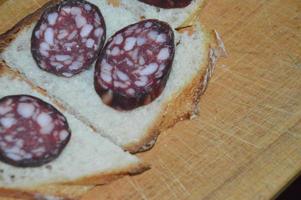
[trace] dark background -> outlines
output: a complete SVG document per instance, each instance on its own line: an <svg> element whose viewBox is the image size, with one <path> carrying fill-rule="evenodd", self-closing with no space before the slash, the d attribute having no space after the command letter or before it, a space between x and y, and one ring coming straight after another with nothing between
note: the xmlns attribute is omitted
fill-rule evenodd
<svg viewBox="0 0 301 200"><path fill-rule="evenodd" d="M275 199L277 200L301 200L301 176L297 179L286 189Z"/></svg>

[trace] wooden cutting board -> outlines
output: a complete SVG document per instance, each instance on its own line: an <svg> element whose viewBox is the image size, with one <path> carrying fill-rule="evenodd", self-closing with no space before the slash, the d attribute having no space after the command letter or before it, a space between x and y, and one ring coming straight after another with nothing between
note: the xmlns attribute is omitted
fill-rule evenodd
<svg viewBox="0 0 301 200"><path fill-rule="evenodd" d="M85 196L83 200L102 199L140 200L170 199L174 200L229 199L269 199L274 197L298 175L301 169L301 0L252 0L248 1L234 0L209 0L208 4L200 14L200 20L210 29L216 29L221 33L229 54L228 58L220 61L206 93L201 99L201 116L193 120L183 122L160 136L157 144L152 150L139 156L152 164L152 169L138 176L126 177L105 186L97 187ZM0 33L7 30L23 17L41 6L47 0L0 0Z"/></svg>

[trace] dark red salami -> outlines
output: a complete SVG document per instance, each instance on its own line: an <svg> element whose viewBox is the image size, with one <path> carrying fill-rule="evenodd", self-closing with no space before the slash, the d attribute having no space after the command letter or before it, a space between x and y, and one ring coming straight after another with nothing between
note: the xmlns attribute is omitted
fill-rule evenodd
<svg viewBox="0 0 301 200"><path fill-rule="evenodd" d="M89 67L94 62L103 46L105 39L105 23L102 14L96 6L83 0L67 0L46 9L33 30L31 41L31 50L33 57L40 68L48 72L55 74L59 76L70 77L81 72Z"/></svg>
<svg viewBox="0 0 301 200"><path fill-rule="evenodd" d="M19 167L33 167L40 166L53 160L58 157L61 152L69 141L71 136L71 133L66 119L60 112L51 105L35 97L24 95L17 95L13 96L7 96L1 99L0 100L0 160L9 164Z"/></svg>
<svg viewBox="0 0 301 200"><path fill-rule="evenodd" d="M138 0L147 4L148 4L161 8L171 9L172 8L182 8L188 6L191 2L193 0Z"/></svg>
<svg viewBox="0 0 301 200"><path fill-rule="evenodd" d="M152 19L127 26L113 35L106 44L96 64L94 80L95 89L102 99L104 103L118 110L130 110L150 103L161 94L165 86L170 73L174 55L175 48L174 43L174 34L168 23Z"/></svg>

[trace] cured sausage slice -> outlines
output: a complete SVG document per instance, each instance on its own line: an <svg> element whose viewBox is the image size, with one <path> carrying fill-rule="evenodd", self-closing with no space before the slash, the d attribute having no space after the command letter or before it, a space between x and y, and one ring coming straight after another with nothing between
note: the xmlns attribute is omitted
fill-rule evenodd
<svg viewBox="0 0 301 200"><path fill-rule="evenodd" d="M138 0L140 1L157 7L169 9L174 8L183 8L187 6L191 3L192 0Z"/></svg>
<svg viewBox="0 0 301 200"><path fill-rule="evenodd" d="M26 95L17 95L13 96L7 96L1 99L0 100L0 160L9 164L19 167L33 167L40 166L51 161L59 156L59 155L69 141L71 136L71 133L66 119L60 112L51 105L35 97Z"/></svg>
<svg viewBox="0 0 301 200"><path fill-rule="evenodd" d="M104 103L118 110L130 110L150 103L161 94L167 82L173 61L175 48L174 43L174 33L168 24L159 20L149 19L128 26L117 32L109 39L96 64L94 79L95 90L99 95Z"/></svg>
<svg viewBox="0 0 301 200"><path fill-rule="evenodd" d="M105 32L106 32L104 19L98 7L92 4L82 0L71 0L67 1L63 1L56 5L45 10L33 31L31 41L31 50L33 57L40 68L48 72L55 74L59 76L70 77L81 72L89 67L94 62L103 46L105 39Z"/></svg>

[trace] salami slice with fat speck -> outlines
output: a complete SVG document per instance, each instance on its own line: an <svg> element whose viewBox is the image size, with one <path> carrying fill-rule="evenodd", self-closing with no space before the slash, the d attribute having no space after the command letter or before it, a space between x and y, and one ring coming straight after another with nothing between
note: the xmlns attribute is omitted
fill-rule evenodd
<svg viewBox="0 0 301 200"><path fill-rule="evenodd" d="M71 138L71 133L66 119L60 112L51 105L35 97L26 95L16 95L14 96L7 96L0 99L0 160L9 164L19 167L33 167L40 166L53 160L58 157Z"/></svg>
<svg viewBox="0 0 301 200"><path fill-rule="evenodd" d="M169 9L174 8L183 8L187 6L191 3L192 0L138 0L140 1L150 5L156 6L156 7Z"/></svg>
<svg viewBox="0 0 301 200"><path fill-rule="evenodd" d="M45 10L35 27L32 33L31 44L31 51L33 57L40 68L48 72L58 75L58 76L71 77L87 69L95 60L104 44L106 31L104 19L98 7L84 0L70 0L66 1L63 1Z"/></svg>
<svg viewBox="0 0 301 200"><path fill-rule="evenodd" d="M106 44L96 64L95 70L94 81L95 89L104 103L118 110L130 110L148 104L160 95L164 88L168 79L171 69L175 51L174 40L174 33L168 24L159 20L149 19L127 26L113 35Z"/></svg>

